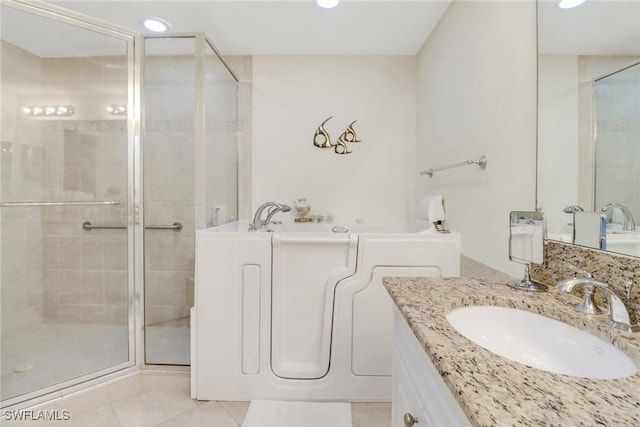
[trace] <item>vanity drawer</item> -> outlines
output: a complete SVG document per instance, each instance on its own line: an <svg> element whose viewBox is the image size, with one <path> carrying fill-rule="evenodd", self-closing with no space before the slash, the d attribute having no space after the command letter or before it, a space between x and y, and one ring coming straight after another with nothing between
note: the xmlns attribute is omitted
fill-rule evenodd
<svg viewBox="0 0 640 427"><path fill-rule="evenodd" d="M403 418L405 413L409 413L419 420L415 427L452 425L461 426L470 426L471 424L433 364L428 357L404 319L396 308L394 312L393 376L392 419L392 427L405 426Z"/></svg>

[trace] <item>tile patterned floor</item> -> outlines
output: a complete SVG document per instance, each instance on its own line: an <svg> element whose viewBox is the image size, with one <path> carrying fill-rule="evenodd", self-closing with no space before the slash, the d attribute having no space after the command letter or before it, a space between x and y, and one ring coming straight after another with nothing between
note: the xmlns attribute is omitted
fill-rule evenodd
<svg viewBox="0 0 640 427"><path fill-rule="evenodd" d="M27 426L47 427L51 426L78 427L206 427L241 427L249 402L196 401L189 398L190 386L188 373L176 372L161 373L145 371L124 379L113 381L88 391L73 394L44 405L30 409L35 417L40 414L61 416L67 410L70 419L57 421L33 420L23 421L0 419L0 425L8 427ZM352 403L352 413L353 427L389 427L390 423L391 407L390 403Z"/></svg>

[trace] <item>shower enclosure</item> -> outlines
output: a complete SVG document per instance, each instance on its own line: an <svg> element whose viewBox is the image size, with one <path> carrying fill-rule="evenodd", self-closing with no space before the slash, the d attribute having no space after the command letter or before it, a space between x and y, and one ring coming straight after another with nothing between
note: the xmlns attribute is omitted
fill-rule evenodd
<svg viewBox="0 0 640 427"><path fill-rule="evenodd" d="M593 98L595 145L595 209L598 210L606 204L614 202L622 204L629 209L636 221L640 220L640 185L640 95L640 61L636 57L632 63L593 81ZM622 218L615 218L616 222L622 223Z"/></svg>
<svg viewBox="0 0 640 427"><path fill-rule="evenodd" d="M189 309L193 300L194 230L237 216L237 82L204 35L196 34L150 38L51 6L7 0L1 5L1 51L0 270L0 400L3 408L71 387L75 388L149 364L189 365Z"/></svg>

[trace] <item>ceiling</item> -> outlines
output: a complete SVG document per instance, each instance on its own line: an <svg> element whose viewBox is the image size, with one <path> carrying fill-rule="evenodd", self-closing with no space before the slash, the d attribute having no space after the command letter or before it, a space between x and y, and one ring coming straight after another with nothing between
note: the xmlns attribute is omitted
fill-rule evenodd
<svg viewBox="0 0 640 427"><path fill-rule="evenodd" d="M163 18L171 23L173 32L205 32L222 55L416 55L450 5L451 0L344 0L334 9L322 9L311 0L92 0L51 0L52 4L138 32L144 31L141 23L144 18L152 16ZM557 7L558 0L538 0L539 52L554 54L640 54L640 0L592 0L574 9L564 10ZM122 42L43 18L26 17L24 13L2 8L2 38L42 57L89 56L116 54L123 52Z"/></svg>
<svg viewBox="0 0 640 427"><path fill-rule="evenodd" d="M311 0L225 0L175 1L57 0L50 3L107 21L137 31L144 31L140 22L147 17L160 17L171 23L173 32L204 32L223 55L293 55L300 54L323 55L329 54L346 55L415 55L449 6L451 0L343 0L335 9L322 9Z"/></svg>
<svg viewBox="0 0 640 427"><path fill-rule="evenodd" d="M557 1L547 0L539 0L538 5L538 49L540 53L550 54L593 55L640 55L640 0L590 0L578 7L571 9L560 9L557 5Z"/></svg>

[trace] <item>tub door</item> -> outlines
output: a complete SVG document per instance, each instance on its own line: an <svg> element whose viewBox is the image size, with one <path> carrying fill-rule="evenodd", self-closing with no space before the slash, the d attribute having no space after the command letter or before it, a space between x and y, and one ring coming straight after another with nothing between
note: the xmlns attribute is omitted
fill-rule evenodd
<svg viewBox="0 0 640 427"><path fill-rule="evenodd" d="M272 280L271 366L274 374L282 378L297 379L316 379L322 377L328 373L331 350L331 337L335 288L339 281L354 274L356 263L357 235L342 234L338 235L319 233L274 233L272 240L273 249Z"/></svg>

